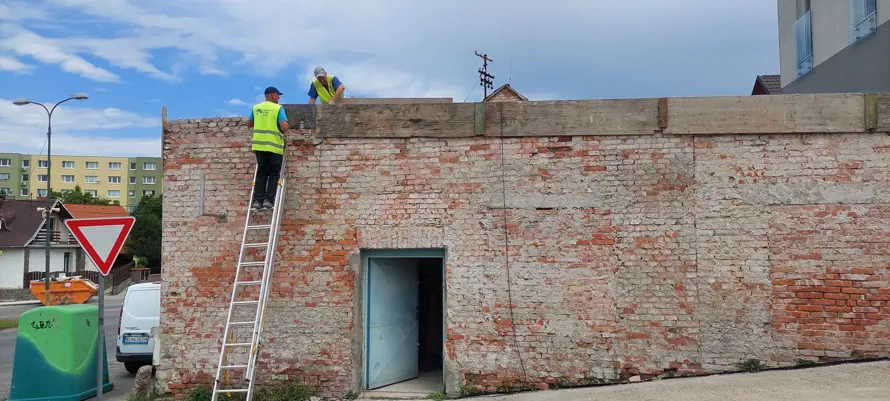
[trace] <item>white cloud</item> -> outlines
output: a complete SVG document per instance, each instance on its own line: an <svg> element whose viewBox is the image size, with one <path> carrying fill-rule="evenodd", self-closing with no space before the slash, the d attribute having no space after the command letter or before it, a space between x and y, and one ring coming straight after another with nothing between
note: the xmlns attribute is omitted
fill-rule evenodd
<svg viewBox="0 0 890 401"><path fill-rule="evenodd" d="M29 56L44 63L58 65L62 70L101 82L115 82L119 81L118 75L90 63L74 53L67 51L55 40L45 38L25 30L19 30L8 37L0 39L0 50L12 51L22 56Z"/></svg>
<svg viewBox="0 0 890 401"><path fill-rule="evenodd" d="M93 108L78 106L72 100L58 107L53 114L53 127L52 144L53 154L120 156L157 156L161 153L160 132L160 117L151 117L114 108ZM0 147L6 151L20 153L39 153L44 145L47 117L45 110L36 105L17 106L12 104L12 100L0 98L0 134ZM149 131L147 135L140 137L131 136L133 131ZM151 131L157 132L152 136Z"/></svg>
<svg viewBox="0 0 890 401"><path fill-rule="evenodd" d="M239 106L243 105L247 105L247 103L237 98L233 98L226 102L226 103L230 105L237 105Z"/></svg>
<svg viewBox="0 0 890 401"><path fill-rule="evenodd" d="M30 66L12 57L0 56L0 71L10 71L16 73L23 73L27 72L30 68Z"/></svg>

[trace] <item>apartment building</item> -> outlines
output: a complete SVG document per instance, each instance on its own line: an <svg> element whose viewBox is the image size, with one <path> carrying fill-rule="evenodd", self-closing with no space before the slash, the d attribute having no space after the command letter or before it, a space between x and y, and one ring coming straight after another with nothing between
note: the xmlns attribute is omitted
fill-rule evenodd
<svg viewBox="0 0 890 401"><path fill-rule="evenodd" d="M890 8L890 0L777 0L779 37L781 93L833 93L890 91Z"/></svg>
<svg viewBox="0 0 890 401"><path fill-rule="evenodd" d="M118 202L129 211L133 210L143 196L158 195L162 194L162 165L161 158L136 158L116 157L52 155L51 184L54 191L64 192L74 190L78 185L84 191L94 196ZM7 193L12 199L35 199L47 196L46 184L49 177L47 169L48 163L46 156L42 155L16 154L0 154L0 191Z"/></svg>

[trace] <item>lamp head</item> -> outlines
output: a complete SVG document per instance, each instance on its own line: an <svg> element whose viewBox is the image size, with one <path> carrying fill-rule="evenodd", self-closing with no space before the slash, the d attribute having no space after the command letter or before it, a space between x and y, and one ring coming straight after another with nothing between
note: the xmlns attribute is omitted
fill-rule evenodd
<svg viewBox="0 0 890 401"><path fill-rule="evenodd" d="M84 93L75 93L70 96L72 99L79 100L86 100L88 99L88 95Z"/></svg>
<svg viewBox="0 0 890 401"><path fill-rule="evenodd" d="M12 101L14 105L18 105L20 106L30 104L31 102L29 99L25 98L18 98Z"/></svg>

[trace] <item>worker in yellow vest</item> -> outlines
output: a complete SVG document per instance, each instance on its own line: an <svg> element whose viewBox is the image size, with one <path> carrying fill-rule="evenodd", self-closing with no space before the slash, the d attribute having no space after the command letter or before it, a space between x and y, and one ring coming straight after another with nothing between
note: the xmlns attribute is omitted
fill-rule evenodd
<svg viewBox="0 0 890 401"><path fill-rule="evenodd" d="M335 76L328 76L322 67L316 67L314 71L315 78L310 85L308 93L309 98L309 104L316 104L316 100L320 99L323 104L335 104L341 101L345 88L341 81Z"/></svg>
<svg viewBox="0 0 890 401"><path fill-rule="evenodd" d="M252 130L252 142L251 149L255 154L257 162L257 171L254 182L254 197L251 207L255 210L265 210L273 208L280 174L285 146L285 140L289 127L288 121L283 107L278 104L282 93L272 86L265 88L265 101L253 106L248 125Z"/></svg>

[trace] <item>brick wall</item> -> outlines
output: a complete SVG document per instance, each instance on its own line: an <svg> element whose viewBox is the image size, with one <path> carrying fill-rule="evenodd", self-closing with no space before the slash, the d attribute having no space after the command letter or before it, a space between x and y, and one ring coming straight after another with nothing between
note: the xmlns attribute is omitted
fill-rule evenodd
<svg viewBox="0 0 890 401"><path fill-rule="evenodd" d="M446 372L449 392L464 387L491 392L503 387L589 384L642 377L737 370L734 364L754 358L772 367L795 365L801 359L820 361L890 356L890 115L887 96L813 95L688 99L468 104L322 106L315 111L315 130L292 131L288 155L288 194L260 364L260 380L298 377L332 397L360 387L361 358L361 268L357 256L361 248L447 248ZM254 165L245 118L170 120L164 126L165 179L160 379L174 394L211 381L215 370ZM227 221L197 216L199 179L206 177L206 211L227 213Z"/></svg>

